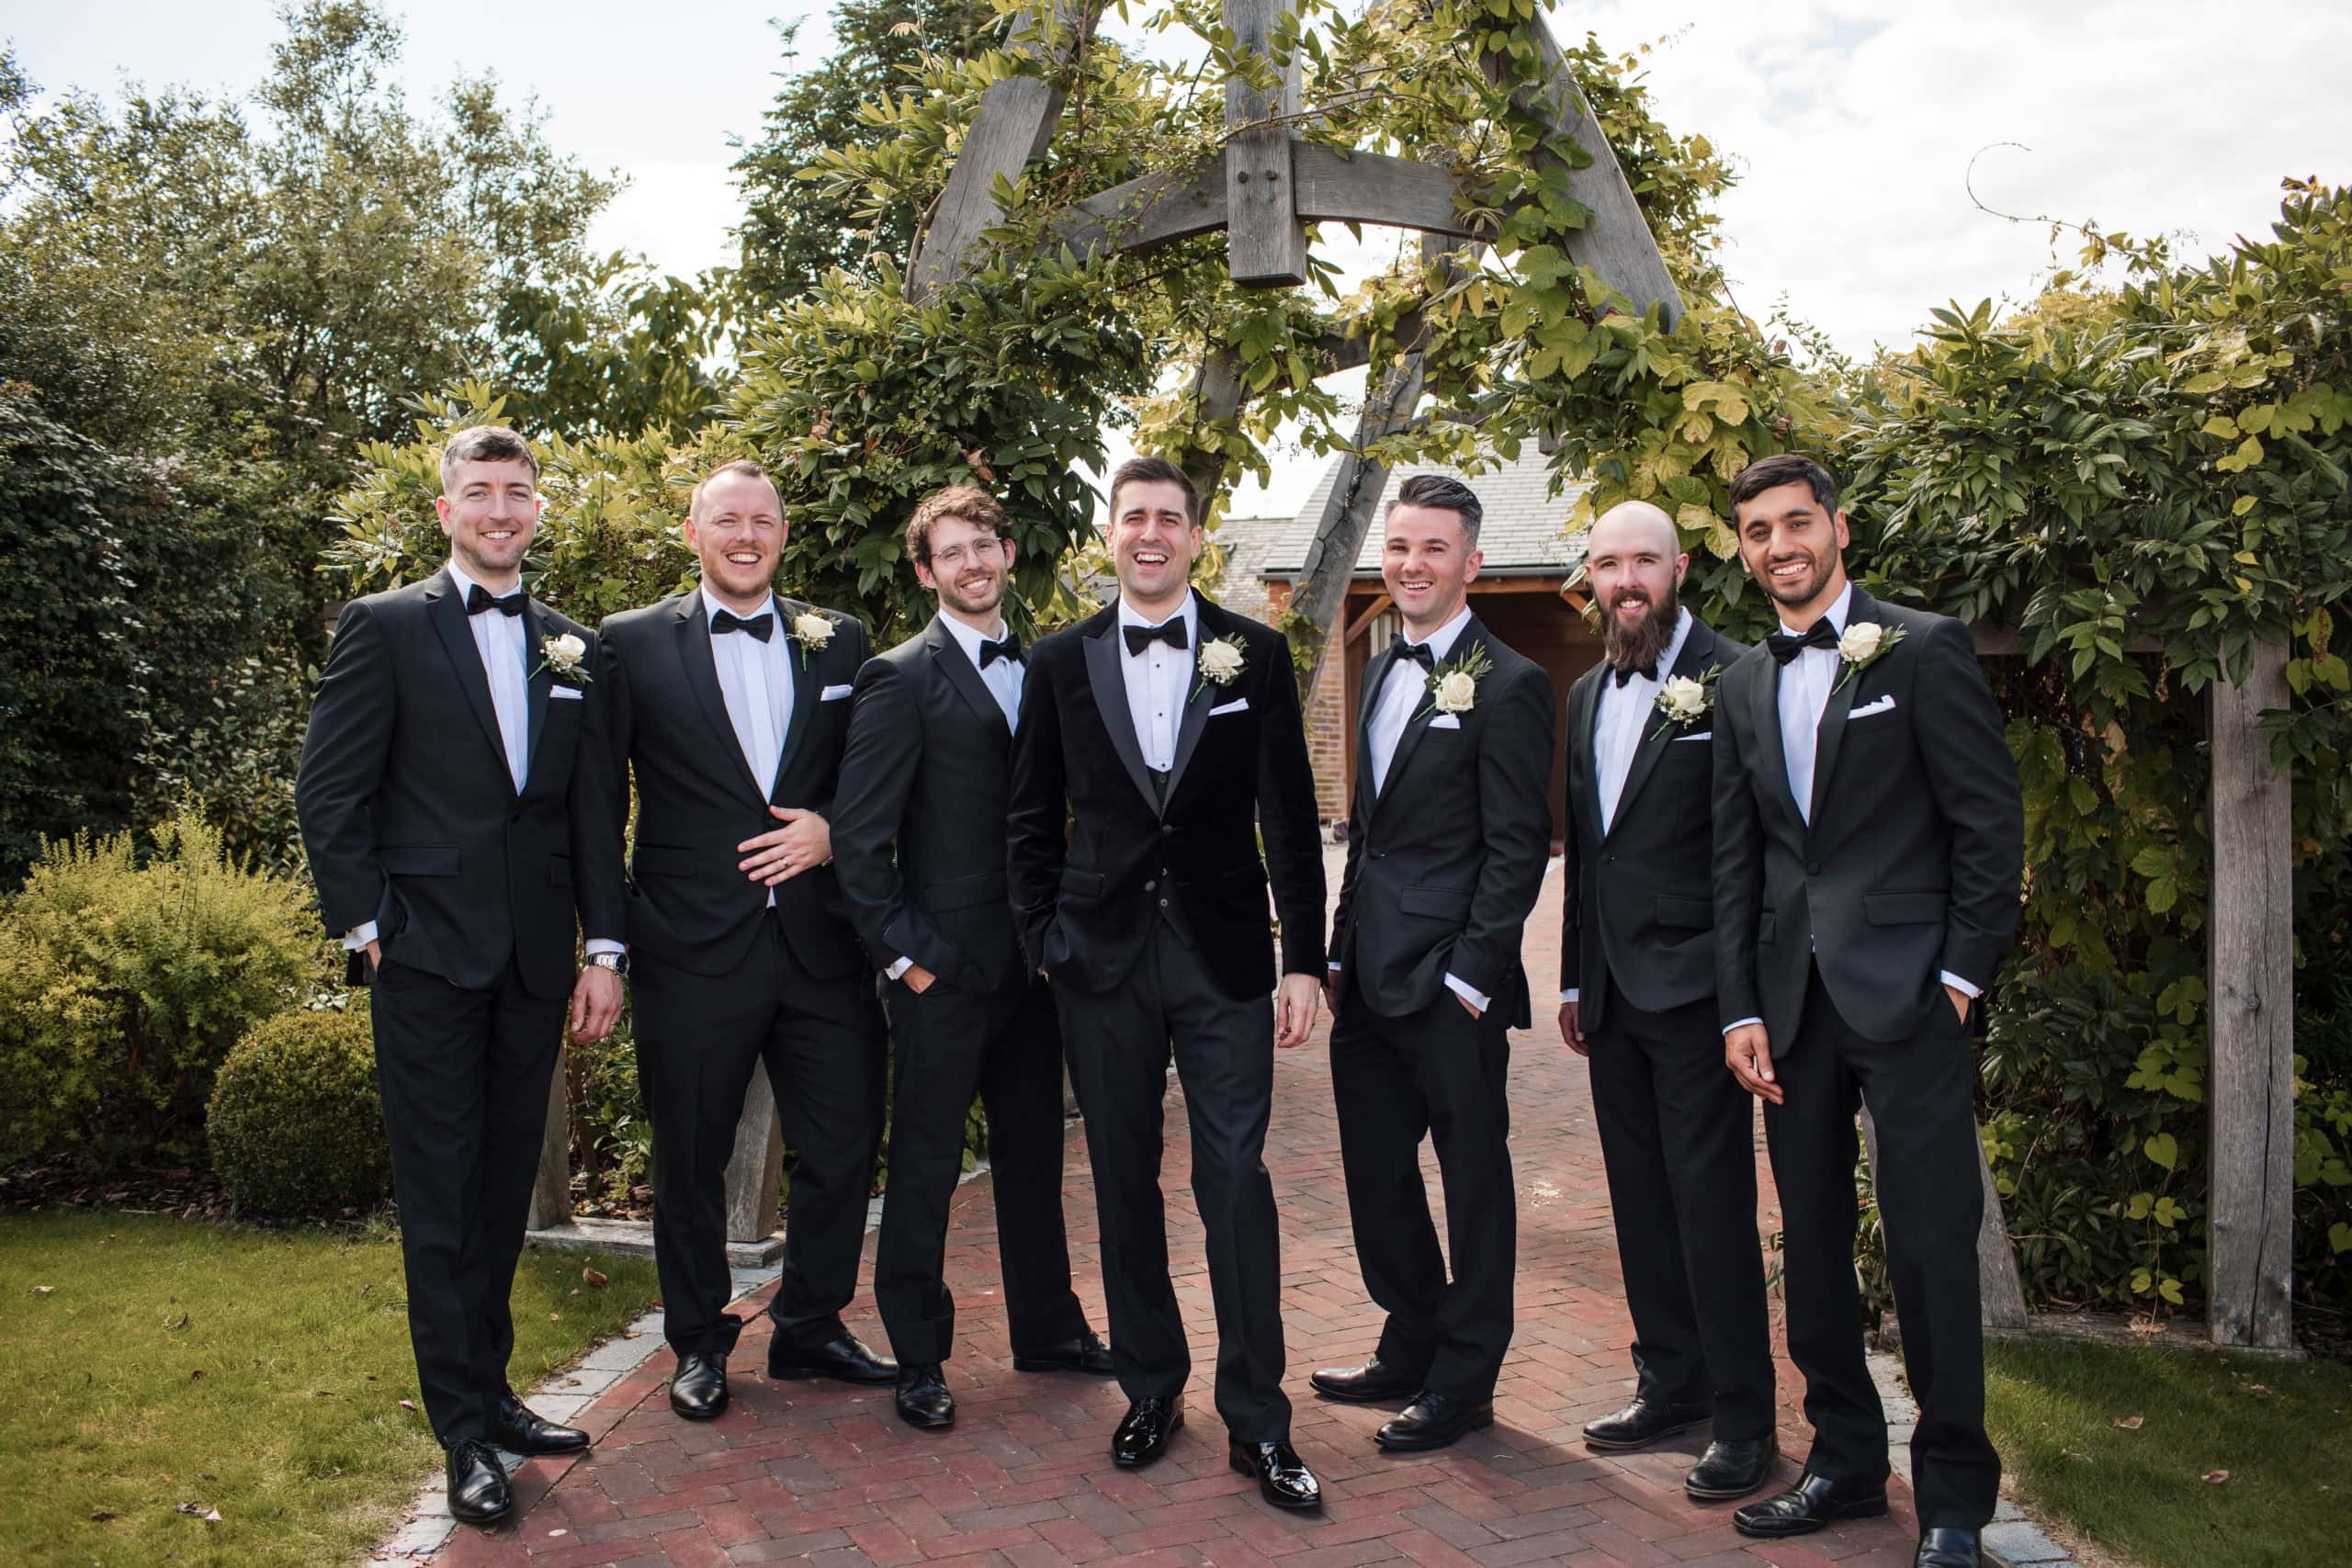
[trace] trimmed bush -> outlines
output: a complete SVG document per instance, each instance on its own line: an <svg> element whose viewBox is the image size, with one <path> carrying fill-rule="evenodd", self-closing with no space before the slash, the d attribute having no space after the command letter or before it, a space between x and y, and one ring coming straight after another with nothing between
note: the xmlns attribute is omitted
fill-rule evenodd
<svg viewBox="0 0 2352 1568"><path fill-rule="evenodd" d="M65 1156L96 1168L189 1162L200 1152L200 1119L220 1061L253 1024L298 1003L326 973L325 942L300 883L239 864L192 806L155 830L153 851L141 858L129 834L48 842L24 886L0 912L0 1166Z"/></svg>
<svg viewBox="0 0 2352 1568"><path fill-rule="evenodd" d="M357 994L347 1010L322 1010L284 1013L259 1025L236 1046L220 1070L206 1122L215 1168L239 1211L282 1217L373 1207L390 1194L391 1171L376 1080L371 1031L364 994Z"/></svg>

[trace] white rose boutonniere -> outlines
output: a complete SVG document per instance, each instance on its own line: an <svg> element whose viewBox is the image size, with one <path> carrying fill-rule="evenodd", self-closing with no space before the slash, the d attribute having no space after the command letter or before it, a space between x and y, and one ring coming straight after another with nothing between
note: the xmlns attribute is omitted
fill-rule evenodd
<svg viewBox="0 0 2352 1568"><path fill-rule="evenodd" d="M1438 714L1458 716L1475 708L1479 681L1492 670L1492 661L1483 644L1456 658L1437 662L1432 668L1427 682L1430 703L1417 717Z"/></svg>
<svg viewBox="0 0 2352 1568"><path fill-rule="evenodd" d="M1904 639L1905 628L1900 626L1889 627L1877 623L1858 622L1848 626L1838 639L1837 650L1842 664L1840 678L1831 690L1833 694Z"/></svg>
<svg viewBox="0 0 2352 1568"><path fill-rule="evenodd" d="M832 621L820 612L808 611L794 616L787 626L787 638L800 647L803 669L807 667L807 654L810 651L820 652L831 644L836 629Z"/></svg>
<svg viewBox="0 0 2352 1568"><path fill-rule="evenodd" d="M1221 637L1201 644L1198 654L1199 682L1194 689L1195 695L1211 683L1221 688L1228 685L1243 672L1246 667L1246 655L1238 642L1229 637Z"/></svg>
<svg viewBox="0 0 2352 1568"><path fill-rule="evenodd" d="M583 685L593 680L584 668L586 646L582 638L574 634L567 633L543 638L541 649L542 662L529 673L534 676L542 670L549 671L554 678L574 685Z"/></svg>
<svg viewBox="0 0 2352 1568"><path fill-rule="evenodd" d="M1663 684L1654 705L1663 720L1648 738L1653 740L1671 728L1690 725L1713 710L1715 694L1715 683L1722 667L1713 665L1697 677L1669 677Z"/></svg>

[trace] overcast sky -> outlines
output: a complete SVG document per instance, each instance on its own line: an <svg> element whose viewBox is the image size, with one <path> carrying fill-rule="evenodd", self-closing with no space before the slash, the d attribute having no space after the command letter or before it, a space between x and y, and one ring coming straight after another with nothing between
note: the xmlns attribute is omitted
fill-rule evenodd
<svg viewBox="0 0 2352 1568"><path fill-rule="evenodd" d="M1658 116L1679 131L1705 133L1736 160L1743 180L1721 205L1738 303L1760 317L1781 300L1850 351L1905 342L1934 304L2030 294L2051 256L2046 226L2002 222L1973 207L1962 181L1974 153L1978 197L2001 210L2097 220L2111 230L2176 231L2190 252L2222 249L2237 232L2261 232L2277 209L2281 175L2352 178L2352 98L2342 80L2352 53L2352 0L2249 0L2228 7L2184 0L1971 0L1964 6L1884 0L1577 0L1553 13L1564 39L1592 29L1613 50L1650 45L1648 75ZM779 0L672 0L654 7L600 0L517 0L495 8L447 0L390 0L409 28L403 81L426 98L456 73L492 70L511 93L538 96L555 145L631 181L594 236L682 273L731 259L733 138L753 137L785 62L769 17L799 17L802 62L820 58L827 45L826 6ZM81 0L21 11L0 23L34 81L108 92L120 78L243 89L264 75L279 26L268 0ZM1294 511L1314 481L1315 464L1295 457L1279 467L1272 490L1237 496L1237 513Z"/></svg>

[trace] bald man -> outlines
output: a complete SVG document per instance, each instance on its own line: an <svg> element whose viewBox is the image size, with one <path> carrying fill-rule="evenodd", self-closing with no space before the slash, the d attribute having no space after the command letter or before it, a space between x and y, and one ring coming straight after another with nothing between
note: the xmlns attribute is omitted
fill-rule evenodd
<svg viewBox="0 0 2352 1568"><path fill-rule="evenodd" d="M1712 886L1712 737L1715 677L1747 650L1700 624L1678 601L1688 561L1671 517L1649 502L1627 502L1603 513L1588 537L1587 571L1603 637L1603 660L1577 682L1569 695L1561 1032L1567 1047L1587 1057L1634 1337L1635 1396L1624 1409L1584 1427L1587 1444L1603 1451L1644 1449L1713 1420L1712 1439L1684 1484L1695 1500L1735 1499L1761 1486L1775 1459L1773 1382L1756 1209L1752 1100L1721 1065Z"/></svg>

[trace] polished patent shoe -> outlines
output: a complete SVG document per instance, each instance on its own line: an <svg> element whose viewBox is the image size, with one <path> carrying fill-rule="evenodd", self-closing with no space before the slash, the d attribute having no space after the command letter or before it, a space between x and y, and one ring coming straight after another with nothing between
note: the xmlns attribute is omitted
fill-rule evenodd
<svg viewBox="0 0 2352 1568"><path fill-rule="evenodd" d="M899 1416L906 1424L919 1428L936 1429L951 1427L955 1416L955 1400L944 1382L942 1366L935 1363L901 1363L898 1375L895 1401Z"/></svg>
<svg viewBox="0 0 2352 1568"><path fill-rule="evenodd" d="M838 1336L815 1348L790 1346L779 1339L772 1340L768 1352L767 1370L770 1378L791 1380L827 1379L858 1384L880 1384L896 1382L899 1370L896 1361L877 1355L845 1328Z"/></svg>
<svg viewBox="0 0 2352 1568"><path fill-rule="evenodd" d="M494 1425L489 1438L496 1447L525 1456L556 1455L583 1452L591 1446L587 1432L546 1420L531 1412L510 1389L504 1391L493 1417Z"/></svg>
<svg viewBox="0 0 2352 1568"><path fill-rule="evenodd" d="M678 1368L670 1386L669 1400L673 1412L684 1419L704 1421L715 1419L727 1409L729 1399L725 1354L711 1352L680 1353Z"/></svg>
<svg viewBox="0 0 2352 1568"><path fill-rule="evenodd" d="M1347 1403L1403 1404L1411 1401L1422 1389L1423 1380L1419 1374L1408 1376L1383 1361L1376 1354L1362 1367L1320 1369L1311 1373L1309 1382L1315 1392L1328 1399Z"/></svg>
<svg viewBox="0 0 2352 1568"><path fill-rule="evenodd" d="M1616 1413L1586 1424L1581 1433L1588 1447L1607 1451L1626 1451L1645 1448L1663 1439L1705 1424L1713 1418L1709 1405L1671 1404L1637 1394L1632 1402Z"/></svg>
<svg viewBox="0 0 2352 1568"><path fill-rule="evenodd" d="M1469 1432L1492 1425L1494 1416L1491 1400L1468 1400L1425 1391L1418 1393L1404 1410L1376 1429L1374 1440L1380 1448L1391 1451L1419 1451L1450 1446Z"/></svg>
<svg viewBox="0 0 2352 1568"><path fill-rule="evenodd" d="M1813 1533L1839 1519L1883 1517L1888 1512L1883 1479L1860 1482L1839 1482L1807 1472L1789 1489L1761 1502L1739 1507L1732 1516L1735 1530L1753 1538L1774 1539Z"/></svg>
<svg viewBox="0 0 2352 1568"><path fill-rule="evenodd" d="M1184 1425L1182 1397L1151 1397L1135 1402L1115 1430L1110 1446L1114 1465L1130 1469L1145 1467L1160 1457L1170 1438Z"/></svg>
<svg viewBox="0 0 2352 1568"><path fill-rule="evenodd" d="M448 1449L446 1464L447 1487L447 1502L451 1516L462 1523L485 1527L496 1524L511 1513L514 1501L511 1487L495 1451L487 1441L461 1440Z"/></svg>
<svg viewBox="0 0 2352 1568"><path fill-rule="evenodd" d="M1234 1472L1256 1477L1262 1498L1276 1507L1297 1510L1317 1509L1322 1505L1319 1483L1287 1441L1268 1441L1250 1444L1229 1440L1228 1461Z"/></svg>
<svg viewBox="0 0 2352 1568"><path fill-rule="evenodd" d="M1915 1560L1915 1568L1983 1568L1978 1530L1939 1526L1923 1530Z"/></svg>
<svg viewBox="0 0 2352 1568"><path fill-rule="evenodd" d="M1028 1350L1014 1350L1012 1360L1014 1371L1023 1372L1075 1371L1100 1377L1114 1376L1115 1369L1109 1345L1090 1327L1072 1339Z"/></svg>
<svg viewBox="0 0 2352 1568"><path fill-rule="evenodd" d="M1744 1496L1758 1489L1766 1482L1778 1453L1776 1438L1769 1434L1762 1438L1745 1440L1712 1440L1684 1482L1686 1494L1697 1501L1721 1501Z"/></svg>

